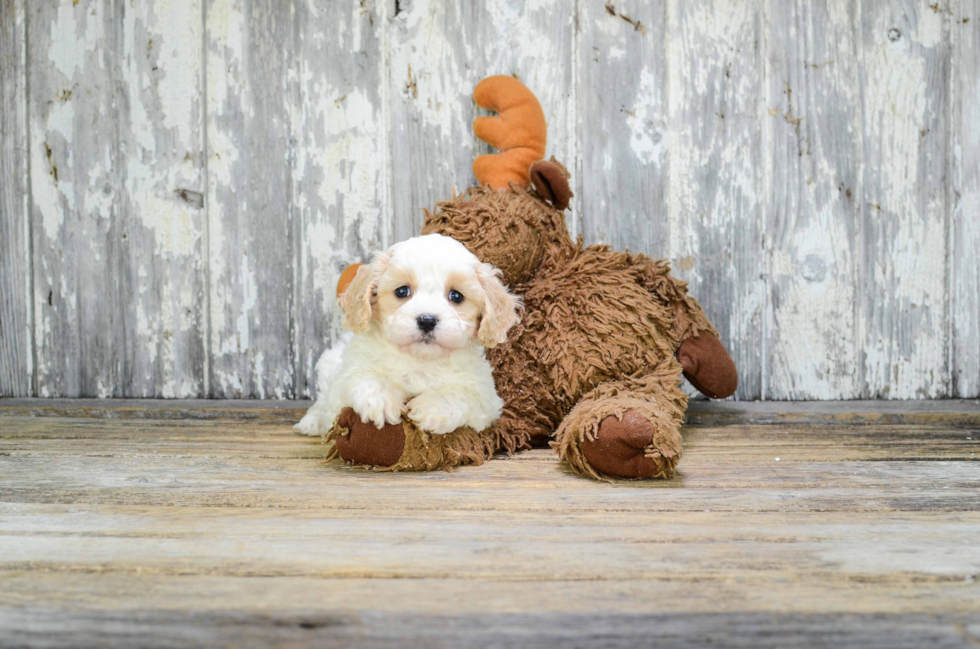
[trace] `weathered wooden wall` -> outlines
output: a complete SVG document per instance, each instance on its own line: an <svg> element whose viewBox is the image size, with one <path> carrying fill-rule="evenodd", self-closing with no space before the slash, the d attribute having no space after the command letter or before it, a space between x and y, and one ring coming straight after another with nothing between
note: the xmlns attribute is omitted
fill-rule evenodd
<svg viewBox="0 0 980 649"><path fill-rule="evenodd" d="M591 242L607 242L669 259L708 311L740 366L740 399L932 398L980 395L980 0L562 0L455 2L436 0L0 0L0 396L309 397L316 357L340 329L332 289L343 266L418 230L423 208L471 183L470 162L486 148L471 134L473 84L490 73L516 74L538 94L550 122L549 150L573 172L572 229Z"/></svg>

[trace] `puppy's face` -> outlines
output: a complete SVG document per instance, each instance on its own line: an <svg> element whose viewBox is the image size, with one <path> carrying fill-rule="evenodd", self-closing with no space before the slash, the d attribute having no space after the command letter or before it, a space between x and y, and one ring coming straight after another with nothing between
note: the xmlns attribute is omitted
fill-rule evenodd
<svg viewBox="0 0 980 649"><path fill-rule="evenodd" d="M476 342L489 348L505 340L507 332L518 320L519 299L507 292L499 278L499 272L481 262L460 243L448 237L434 234L415 238L396 244L386 252L377 254L369 265L362 267L340 299L345 315L344 325L356 332L364 332L374 325L392 343L405 352L420 358L438 358Z"/></svg>

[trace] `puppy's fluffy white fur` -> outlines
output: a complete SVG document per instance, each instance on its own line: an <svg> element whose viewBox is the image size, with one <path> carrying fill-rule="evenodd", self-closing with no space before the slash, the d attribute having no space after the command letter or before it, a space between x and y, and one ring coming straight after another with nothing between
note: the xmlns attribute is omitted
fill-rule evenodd
<svg viewBox="0 0 980 649"><path fill-rule="evenodd" d="M335 346L323 353L316 366L318 393L316 402L294 429L304 434L319 435L329 432L343 408L352 407L363 421L379 426L400 422L404 413L426 432L443 435L465 425L482 431L499 417L503 403L496 393L491 368L482 351L506 340L506 332L518 321L519 298L511 295L501 283L499 270L482 263L459 242L441 235L433 234L406 240L374 256L370 264L362 266L339 300L345 316L344 325L347 330Z"/></svg>

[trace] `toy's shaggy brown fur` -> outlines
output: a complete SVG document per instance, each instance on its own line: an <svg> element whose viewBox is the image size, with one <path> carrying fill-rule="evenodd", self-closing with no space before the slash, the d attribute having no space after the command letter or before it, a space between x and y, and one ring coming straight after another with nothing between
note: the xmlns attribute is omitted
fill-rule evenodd
<svg viewBox="0 0 980 649"><path fill-rule="evenodd" d="M508 342L488 351L498 392L506 404L503 415L489 434L499 435L503 449L526 448L530 442L554 437L554 446L577 472L603 478L583 457L580 443L597 435L602 421L632 410L647 415L651 425L648 455L660 458L654 474L669 478L682 452L678 430L688 398L680 389L682 366L673 358L681 340L705 332L716 333L695 301L688 297L685 284L669 276L669 266L640 254L612 251L606 246L588 246L570 241L563 215L531 191L516 187L499 191L479 187L439 205L435 213L428 214L423 233L438 232L461 240L475 255L500 267L515 293L524 297L524 319L509 332Z"/></svg>
<svg viewBox="0 0 980 649"><path fill-rule="evenodd" d="M423 234L438 233L456 238L482 260L500 268L506 283L524 300L524 319L509 332L507 342L487 351L499 394L506 402L502 416L489 430L478 433L466 428L441 437L426 434L407 421L386 432L399 440L400 427L405 443L396 463L375 461L370 450L347 460L368 464L388 464L387 470L428 470L481 462L500 449L512 452L548 440L574 471L599 480L615 477L671 477L683 451L679 431L688 399L679 387L685 370L698 388L712 396L728 396L738 383L735 368L698 303L688 295L685 283L671 277L667 263L600 245L588 246L569 237L562 209L570 196L565 168L552 161L534 163L529 174L535 189L512 183L506 187L476 186L427 212ZM354 414L354 425L338 426L330 436L369 436L378 430L360 423Z"/></svg>

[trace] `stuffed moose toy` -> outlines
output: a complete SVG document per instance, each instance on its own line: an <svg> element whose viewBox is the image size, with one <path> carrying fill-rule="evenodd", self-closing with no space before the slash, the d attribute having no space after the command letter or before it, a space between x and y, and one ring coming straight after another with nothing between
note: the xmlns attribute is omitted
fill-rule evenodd
<svg viewBox="0 0 980 649"><path fill-rule="evenodd" d="M474 120L475 135L501 152L476 158L473 169L479 185L425 213L423 234L438 233L457 239L479 258L501 270L505 283L524 300L523 320L512 329L507 341L487 351L499 396L506 402L500 419L487 430L460 429L445 435L428 435L408 419L379 428L361 421L351 408L346 409L326 437L330 457L385 470L429 470L483 462L501 450L515 452L548 442L575 472L594 478L671 478L682 454L681 427L688 398L680 388L682 373L703 395L721 399L734 393L738 380L735 366L697 301L688 296L686 283L671 277L667 262L570 239L563 212L572 197L567 172L559 162L545 160L546 122L538 100L522 83L509 76L493 76L476 85L474 103L498 114ZM356 272L357 264L345 270L337 289L340 294Z"/></svg>

